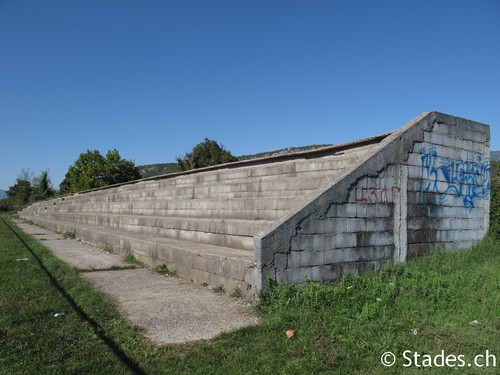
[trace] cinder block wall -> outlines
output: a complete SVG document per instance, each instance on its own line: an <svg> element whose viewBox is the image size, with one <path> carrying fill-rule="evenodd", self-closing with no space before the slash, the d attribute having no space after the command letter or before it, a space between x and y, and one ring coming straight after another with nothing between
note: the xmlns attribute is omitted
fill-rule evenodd
<svg viewBox="0 0 500 375"><path fill-rule="evenodd" d="M260 232L255 238L255 271L259 289L264 289L267 285L282 282L295 284L308 280L331 283L346 274L359 275L371 270L377 270L384 264L405 261L440 247L447 249L466 248L481 240L488 230L490 177L489 150L489 127L483 124L439 113L423 113L382 141L372 153L334 180L330 187L316 191L301 208L285 216L266 232Z"/></svg>
<svg viewBox="0 0 500 375"><path fill-rule="evenodd" d="M312 151L226 164L201 170L132 182L33 204L20 212L20 216L57 231L75 230L78 238L123 253L131 253L150 265L165 263L185 279L215 287L223 286L230 292L238 288L248 297L270 285L283 282L295 284L307 280L331 283L346 274L359 275L388 263L403 262L439 247L447 249L466 248L483 238L488 229L490 176L489 153L489 126L436 112L422 114L396 131L346 144Z"/></svg>
<svg viewBox="0 0 500 375"><path fill-rule="evenodd" d="M77 238L120 254L133 254L136 258L149 265L165 264L183 278L214 287L222 287L230 293L237 290L249 297L255 293L253 252L254 248L254 235L270 225L295 207L302 206L301 199L325 184L329 186L332 178L346 170L369 154L388 133L355 142L309 151L255 159L162 176L103 188L32 204L21 211L20 216L59 232L74 231Z"/></svg>

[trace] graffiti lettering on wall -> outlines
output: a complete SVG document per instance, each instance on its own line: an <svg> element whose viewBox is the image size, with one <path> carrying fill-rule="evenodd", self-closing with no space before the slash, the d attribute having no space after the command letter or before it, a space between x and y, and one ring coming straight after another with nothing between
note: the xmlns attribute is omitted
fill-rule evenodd
<svg viewBox="0 0 500 375"><path fill-rule="evenodd" d="M397 195L401 190L399 186L385 186L381 187L369 187L368 189L358 188L355 189L355 201L358 203L363 203L366 207L366 204L393 204Z"/></svg>
<svg viewBox="0 0 500 375"><path fill-rule="evenodd" d="M468 160L456 159L439 158L439 154L435 147L433 146L428 149L423 147L420 151L421 155L421 168L420 175L422 181L418 191L424 193L437 193L435 201L435 204L444 204L450 195L460 199L463 203L464 208L469 209L474 208L480 199L488 199L490 188L490 164L489 159L484 159L481 155L477 154L468 158Z"/></svg>

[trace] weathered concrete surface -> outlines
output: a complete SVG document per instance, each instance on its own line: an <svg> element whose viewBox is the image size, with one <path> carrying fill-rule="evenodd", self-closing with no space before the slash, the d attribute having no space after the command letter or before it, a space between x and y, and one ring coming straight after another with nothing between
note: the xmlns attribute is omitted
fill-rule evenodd
<svg viewBox="0 0 500 375"><path fill-rule="evenodd" d="M113 267L124 267L131 265L125 262L117 255L108 253L103 250L89 244L69 239L64 239L61 235L40 227L24 223L17 222L17 225L26 233L31 235L52 251L55 255L66 263L80 270L90 270L109 269Z"/></svg>
<svg viewBox="0 0 500 375"><path fill-rule="evenodd" d="M261 290L271 283L283 281L295 284L308 280L322 282L332 282L347 274L360 275L380 269L383 265L406 261L440 247L448 250L470 247L482 239L488 230L490 179L489 145L490 134L488 125L436 112L422 114L388 136L373 149L371 154L360 159L330 184L311 193L302 204L255 236L255 254L257 289Z"/></svg>
<svg viewBox="0 0 500 375"><path fill-rule="evenodd" d="M22 210L19 215L57 232L74 231L79 239L97 246L112 248L114 253L124 255L132 253L136 258L153 267L165 263L168 268L187 280L216 287L222 286L231 293L238 292L251 299L258 291L255 286L254 236L301 203L302 199L323 185L330 185L335 176L344 172L364 157L371 155L372 151L388 134L346 144L309 151L233 163L117 185L35 203Z"/></svg>
<svg viewBox="0 0 500 375"><path fill-rule="evenodd" d="M222 333L238 329L258 322L258 318L250 312L247 302L222 294L218 294L205 287L185 282L180 278L161 275L147 268L108 270L114 266L131 266L116 255L107 253L99 248L75 240L65 239L60 235L40 227L24 223L16 223L25 233L30 234L66 263L79 269L93 272L83 272L82 276L113 298L126 318L131 322L143 328L147 337L157 344L172 344L211 339Z"/></svg>
<svg viewBox="0 0 500 375"><path fill-rule="evenodd" d="M249 313L246 303L223 294L217 294L204 287L183 281L179 278L166 276L154 273L148 269L129 269L131 270L95 272L84 273L84 276L106 293L112 296L118 303L126 317L133 323L145 328L147 336L154 342L171 344L210 339L222 333L234 330L257 323L257 317Z"/></svg>
<svg viewBox="0 0 500 375"><path fill-rule="evenodd" d="M489 148L490 132L487 125L436 112L427 112L418 116L402 127L389 133L349 143L306 152L226 164L183 173L168 175L102 188L32 204L21 211L20 216L57 231L75 230L78 238L102 247L111 246L115 252L130 253L152 266L163 263L187 280L240 292L250 298L270 284L282 282L296 284L304 281L333 282L345 275L360 275L388 264L407 261L440 247L446 249L467 248L481 240L488 230L490 182Z"/></svg>

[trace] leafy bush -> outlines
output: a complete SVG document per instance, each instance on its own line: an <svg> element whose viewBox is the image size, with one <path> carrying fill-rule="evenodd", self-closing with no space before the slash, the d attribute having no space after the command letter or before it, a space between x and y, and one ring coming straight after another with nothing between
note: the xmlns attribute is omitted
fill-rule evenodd
<svg viewBox="0 0 500 375"><path fill-rule="evenodd" d="M493 178L491 183L490 198L490 233L495 239L500 239L500 177Z"/></svg>
<svg viewBox="0 0 500 375"><path fill-rule="evenodd" d="M177 167L178 171L184 171L231 162L237 161L238 159L222 146L215 141L205 138L204 141L196 145L190 153L186 153L184 158L177 157Z"/></svg>

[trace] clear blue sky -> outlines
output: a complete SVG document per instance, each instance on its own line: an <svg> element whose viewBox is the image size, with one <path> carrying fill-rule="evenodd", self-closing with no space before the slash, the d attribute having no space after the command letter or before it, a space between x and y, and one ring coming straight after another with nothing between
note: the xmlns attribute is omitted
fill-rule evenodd
<svg viewBox="0 0 500 375"><path fill-rule="evenodd" d="M491 150L500 150L500 0L390 0L365 1L181 0L177 1L99 0L0 0L0 188L5 190L14 183L22 168L28 168L36 175L48 168L54 185L58 187L70 165L86 150L99 149L103 154L116 147L123 158L135 160L136 165L174 161L206 137L219 141L236 156L294 146L343 142L396 129L422 112L434 110L491 124Z"/></svg>

